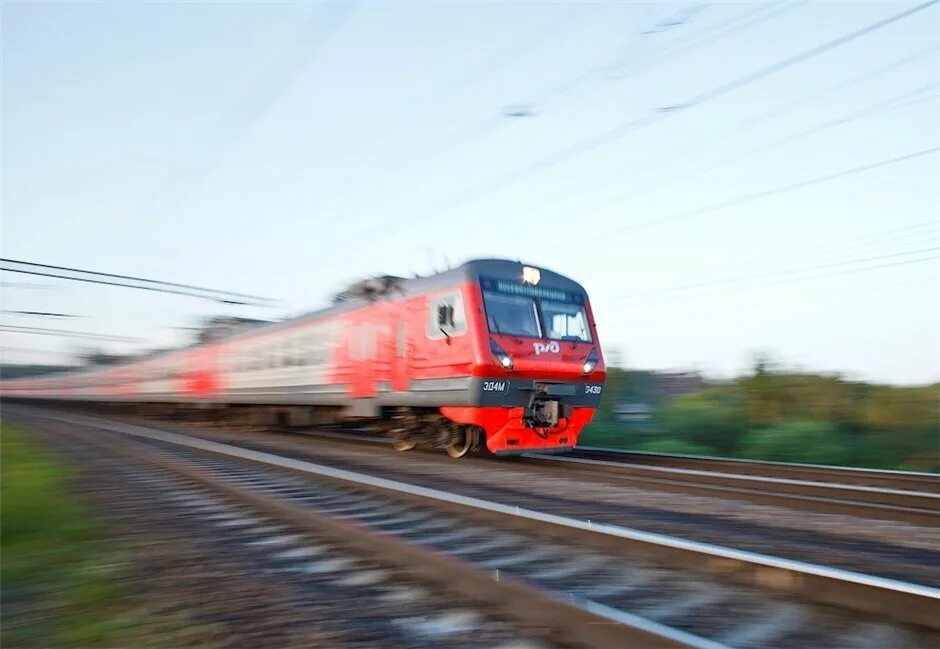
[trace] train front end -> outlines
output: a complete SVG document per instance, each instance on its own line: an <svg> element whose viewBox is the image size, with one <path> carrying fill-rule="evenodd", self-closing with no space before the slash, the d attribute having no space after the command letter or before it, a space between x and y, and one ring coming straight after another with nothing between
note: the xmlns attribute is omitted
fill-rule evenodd
<svg viewBox="0 0 940 649"><path fill-rule="evenodd" d="M590 304L585 290L573 280L548 270L513 262L495 261L479 262L473 289L478 315L478 357L471 386L472 408L442 408L442 414L455 421L478 426L485 432L487 450L497 454L512 454L531 450L560 451L574 447L582 430L591 420L603 393L606 370Z"/></svg>

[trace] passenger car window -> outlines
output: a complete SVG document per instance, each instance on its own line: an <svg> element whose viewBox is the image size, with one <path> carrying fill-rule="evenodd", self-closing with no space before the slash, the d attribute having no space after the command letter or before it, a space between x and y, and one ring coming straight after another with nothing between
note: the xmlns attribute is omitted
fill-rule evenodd
<svg viewBox="0 0 940 649"><path fill-rule="evenodd" d="M427 337L434 340L463 334L467 328L462 296L458 290L429 300Z"/></svg>

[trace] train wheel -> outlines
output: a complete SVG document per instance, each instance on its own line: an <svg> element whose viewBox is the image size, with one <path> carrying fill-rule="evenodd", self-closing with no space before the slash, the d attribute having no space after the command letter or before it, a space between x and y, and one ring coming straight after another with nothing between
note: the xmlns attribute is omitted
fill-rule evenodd
<svg viewBox="0 0 940 649"><path fill-rule="evenodd" d="M460 441L446 447L446 451L449 456L454 459L459 459L470 454L476 449L478 441L477 428L474 426L465 426Z"/></svg>
<svg viewBox="0 0 940 649"><path fill-rule="evenodd" d="M409 441L401 439L397 439L393 441L393 448L399 452L403 452L411 450L416 447L416 443Z"/></svg>

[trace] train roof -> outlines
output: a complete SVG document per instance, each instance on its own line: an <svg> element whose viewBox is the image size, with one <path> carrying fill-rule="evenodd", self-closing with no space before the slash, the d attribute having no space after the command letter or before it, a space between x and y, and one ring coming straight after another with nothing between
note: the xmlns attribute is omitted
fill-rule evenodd
<svg viewBox="0 0 940 649"><path fill-rule="evenodd" d="M85 367L57 374L55 378L106 369L118 370L126 365L172 355L207 345L272 333L302 323L360 307L379 300L411 296L448 288L467 282L478 283L481 278L521 281L524 267L537 268L540 274L539 284L566 291L586 293L581 285L565 276L539 266L511 260L490 258L469 260L454 268L431 275L407 278L386 275L354 283L335 296L331 305L277 322L245 326L212 341L135 357L123 363L100 367Z"/></svg>
<svg viewBox="0 0 940 649"><path fill-rule="evenodd" d="M524 268L538 268L541 277L540 284L563 290L584 293L583 287L569 278L544 268L522 262L502 259L475 259L466 262L455 268L431 275L412 278L405 278L387 275L364 280L351 285L335 296L334 303L354 300L358 298L368 300L405 295L411 295L451 286L464 282L478 283L481 278L487 278L518 281L522 278Z"/></svg>
<svg viewBox="0 0 940 649"><path fill-rule="evenodd" d="M297 324L357 308L379 300L411 296L448 288L467 282L478 283L481 278L486 278L521 281L524 267L537 268L541 274L540 285L572 292L585 293L584 287L563 275L536 265L511 260L491 258L469 260L456 267L431 275L408 278L386 275L370 278L354 283L335 295L330 306L312 311L275 323L240 330L219 341L238 339L263 334L291 327Z"/></svg>

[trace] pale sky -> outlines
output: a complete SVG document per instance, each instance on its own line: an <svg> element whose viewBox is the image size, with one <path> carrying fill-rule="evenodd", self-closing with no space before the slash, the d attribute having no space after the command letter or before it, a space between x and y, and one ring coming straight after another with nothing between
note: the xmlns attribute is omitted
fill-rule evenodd
<svg viewBox="0 0 940 649"><path fill-rule="evenodd" d="M277 309L226 306L196 299L4 273L2 293L3 309L65 312L82 319L51 319L3 313L3 323L137 337L146 342L104 344L114 353L182 343L198 318L216 313L273 318L315 309L350 281L372 274L424 273L475 257L510 257L565 273L588 288L604 350L617 349L630 368L699 369L713 376L730 376L748 366L753 352L766 351L788 366L904 384L940 381L940 223L939 154L940 5L931 6L842 44L837 39L921 4L916 2L674 2L670 3L140 2L2 3L3 257L270 295L284 301ZM57 362L87 341L3 332L3 362ZM805 52L799 63L770 68Z"/></svg>

